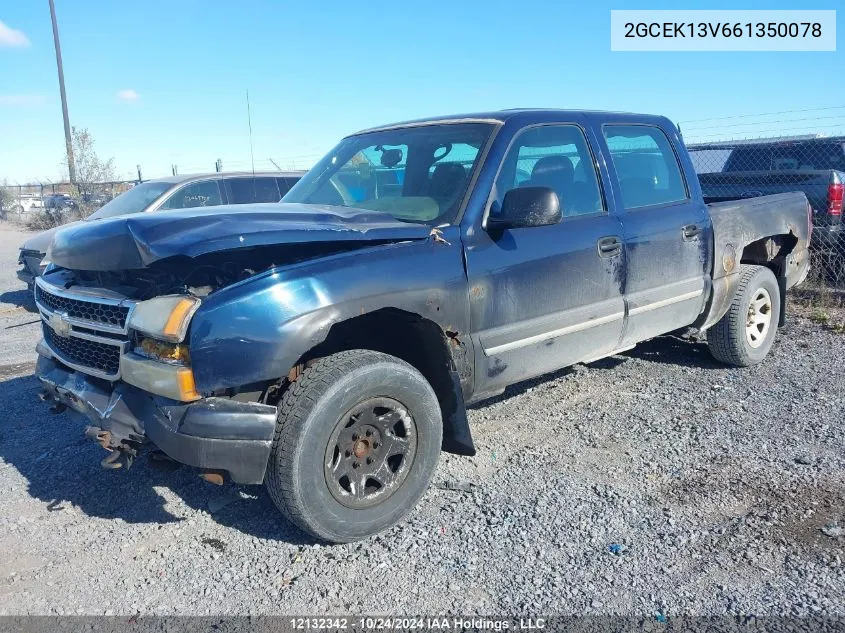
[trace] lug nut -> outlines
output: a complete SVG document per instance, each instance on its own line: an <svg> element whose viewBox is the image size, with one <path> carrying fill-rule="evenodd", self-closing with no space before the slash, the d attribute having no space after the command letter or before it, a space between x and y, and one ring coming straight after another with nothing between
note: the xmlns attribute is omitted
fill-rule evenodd
<svg viewBox="0 0 845 633"><path fill-rule="evenodd" d="M373 448L378 448L380 445L380 443L378 442L374 442L373 444Z"/></svg>
<svg viewBox="0 0 845 633"><path fill-rule="evenodd" d="M366 432L366 436L368 437L372 436L372 432L371 430L367 430Z"/></svg>
<svg viewBox="0 0 845 633"><path fill-rule="evenodd" d="M359 437L357 434L353 434L352 436L352 440L355 441L356 441L360 438Z"/></svg>
<svg viewBox="0 0 845 633"><path fill-rule="evenodd" d="M367 464L371 464L373 463L373 459L370 457L369 456L366 460Z"/></svg>
<svg viewBox="0 0 845 633"><path fill-rule="evenodd" d="M359 462L354 462L353 464L353 468L358 469L360 465Z"/></svg>
<svg viewBox="0 0 845 633"><path fill-rule="evenodd" d="M350 450L346 450L344 455L345 455L347 458L351 456L351 452Z"/></svg>

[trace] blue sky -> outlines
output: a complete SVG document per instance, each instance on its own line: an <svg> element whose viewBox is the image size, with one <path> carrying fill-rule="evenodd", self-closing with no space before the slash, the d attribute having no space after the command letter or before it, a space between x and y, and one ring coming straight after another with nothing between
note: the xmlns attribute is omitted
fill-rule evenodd
<svg viewBox="0 0 845 633"><path fill-rule="evenodd" d="M183 173L211 170L219 157L226 169L249 169L250 158L245 93L250 92L256 169L271 168L270 157L283 167L308 167L344 134L372 125L421 116L524 106L607 109L662 113L681 123L687 140L770 130L845 132L845 49L834 53L611 53L609 28L611 8L670 9L677 2L569 2L562 0L429 0L425 3L388 1L152 0L55 0L63 52L71 124L91 130L100 157L114 157L121 176L131 177L139 163L146 178L169 174L172 163ZM63 132L48 0L2 1L0 9L0 101L0 181L56 180L61 174ZM742 9L796 9L805 3L772 0L743 3ZM813 112L745 119L699 120L741 115L809 109ZM734 2L686 2L684 8L737 8ZM839 0L814 0L811 9L838 9Z"/></svg>

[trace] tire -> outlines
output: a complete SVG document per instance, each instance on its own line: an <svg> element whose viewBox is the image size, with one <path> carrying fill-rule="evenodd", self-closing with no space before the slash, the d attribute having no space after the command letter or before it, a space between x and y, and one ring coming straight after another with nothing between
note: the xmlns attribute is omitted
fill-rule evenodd
<svg viewBox="0 0 845 633"><path fill-rule="evenodd" d="M438 400L430 384L414 367L395 357L368 350L353 350L334 354L316 361L287 390L278 406L276 432L265 478L265 488L280 511L299 528L324 541L342 543L369 537L400 521L417 503L428 487L439 457L442 438L442 421Z"/></svg>
<svg viewBox="0 0 845 633"><path fill-rule="evenodd" d="M728 365L744 367L760 363L768 354L773 344L777 331L781 307L780 291L775 276L771 270L765 267L752 265L741 265L739 284L727 313L707 332L708 347L714 358Z"/></svg>

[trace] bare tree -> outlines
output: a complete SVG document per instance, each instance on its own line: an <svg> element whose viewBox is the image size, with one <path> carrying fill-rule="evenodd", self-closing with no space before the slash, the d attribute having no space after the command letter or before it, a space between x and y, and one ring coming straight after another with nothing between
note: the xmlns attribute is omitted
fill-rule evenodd
<svg viewBox="0 0 845 633"><path fill-rule="evenodd" d="M14 206L15 200L8 188L8 184L5 179L0 182L0 219L6 219L7 213L11 211L12 207Z"/></svg>
<svg viewBox="0 0 845 633"><path fill-rule="evenodd" d="M114 165L114 158L102 161L94 149L95 142L93 137L87 128L81 128L73 127L71 133L77 184L80 194L89 193L95 189L97 183L116 181L116 169ZM67 159L65 158L63 164L67 174Z"/></svg>

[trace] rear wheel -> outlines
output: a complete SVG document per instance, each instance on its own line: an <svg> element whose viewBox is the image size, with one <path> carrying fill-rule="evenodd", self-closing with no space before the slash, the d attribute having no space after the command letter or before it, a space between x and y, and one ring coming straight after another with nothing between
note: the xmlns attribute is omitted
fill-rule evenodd
<svg viewBox="0 0 845 633"><path fill-rule="evenodd" d="M288 389L278 407L277 429L265 482L269 494L282 513L302 529L323 540L335 542L348 542L375 534L398 522L413 508L427 488L438 459L442 436L442 423L438 401L431 386L415 368L395 357L367 350L352 350L322 358L306 369L300 378Z"/></svg>
<svg viewBox="0 0 845 633"><path fill-rule="evenodd" d="M708 345L712 355L718 360L724 363L737 366L747 366L759 363L767 356L773 344L777 330L781 307L780 292L776 278L770 269L760 266L742 265L738 287L732 302L727 312L707 333Z"/></svg>

